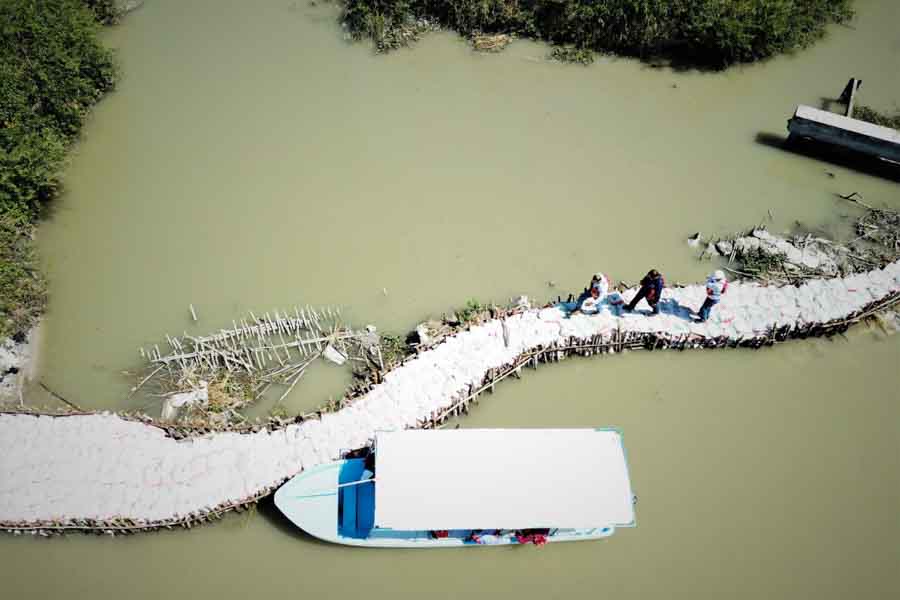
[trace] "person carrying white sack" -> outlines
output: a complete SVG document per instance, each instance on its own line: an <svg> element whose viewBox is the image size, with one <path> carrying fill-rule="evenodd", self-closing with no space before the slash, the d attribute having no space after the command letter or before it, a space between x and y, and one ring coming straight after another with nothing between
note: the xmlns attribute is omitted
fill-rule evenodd
<svg viewBox="0 0 900 600"><path fill-rule="evenodd" d="M578 307L581 312L585 314L596 314L600 311L609 291L609 280L604 274L598 272L593 275L590 284L589 295Z"/></svg>
<svg viewBox="0 0 900 600"><path fill-rule="evenodd" d="M591 285L592 289L596 289L598 292L596 303L600 304L604 302L616 310L613 314L621 314L621 310L624 306L625 302L621 294L615 290L610 291L610 281L603 273L597 272L592 278ZM599 312L599 305L597 309Z"/></svg>
<svg viewBox="0 0 900 600"><path fill-rule="evenodd" d="M591 281L591 287L596 289L599 293L599 301L603 301L609 292L610 284L608 278L601 272L593 274Z"/></svg>
<svg viewBox="0 0 900 600"><path fill-rule="evenodd" d="M559 308L569 315L579 312L586 314L596 314L600 311L609 291L609 279L602 273L595 273L592 277L590 284L575 301L569 301L560 303Z"/></svg>
<svg viewBox="0 0 900 600"><path fill-rule="evenodd" d="M712 308L720 302L722 295L727 292L728 282L722 270L717 270L708 277L706 284L706 298L698 313L700 322L704 322L708 320Z"/></svg>

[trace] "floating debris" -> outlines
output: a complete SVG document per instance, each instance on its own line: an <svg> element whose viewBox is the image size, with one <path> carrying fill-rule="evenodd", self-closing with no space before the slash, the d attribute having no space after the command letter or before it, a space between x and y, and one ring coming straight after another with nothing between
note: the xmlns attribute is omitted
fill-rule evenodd
<svg viewBox="0 0 900 600"><path fill-rule="evenodd" d="M796 235L788 238L775 235L760 226L746 233L710 242L701 256L720 256L728 260L727 270L742 277L770 283L798 283L812 279L851 275L882 267L900 259L900 213L892 210L875 208L864 203L856 192L839 196L864 208L866 212L854 222L855 238L843 243L810 234Z"/></svg>
<svg viewBox="0 0 900 600"><path fill-rule="evenodd" d="M491 34L477 33L472 36L473 49L484 52L499 52L512 42L513 36L506 34Z"/></svg>
<svg viewBox="0 0 900 600"><path fill-rule="evenodd" d="M347 361L348 357L330 344L328 344L323 352L323 358L337 365L343 365Z"/></svg>
<svg viewBox="0 0 900 600"><path fill-rule="evenodd" d="M162 408L161 418L164 420L172 420L176 415L179 409L185 406L207 406L209 399L209 394L208 383L201 380L198 389L187 392L174 394L166 398Z"/></svg>
<svg viewBox="0 0 900 600"><path fill-rule="evenodd" d="M232 321L232 327L205 337L165 335L170 352L164 354L156 344L149 351L141 347L140 353L148 363L131 393L143 390L148 396L161 399L163 420L175 420L198 427L204 424L220 427L243 422L244 418L238 411L258 400L274 386L283 388L279 403L295 387L313 361L320 357L340 365L351 359L384 368L379 336L374 330L356 331L342 324L339 309L331 307L317 308L307 306L287 311L266 312L258 316L250 310L247 317ZM187 400L205 398L210 400L200 402Z"/></svg>

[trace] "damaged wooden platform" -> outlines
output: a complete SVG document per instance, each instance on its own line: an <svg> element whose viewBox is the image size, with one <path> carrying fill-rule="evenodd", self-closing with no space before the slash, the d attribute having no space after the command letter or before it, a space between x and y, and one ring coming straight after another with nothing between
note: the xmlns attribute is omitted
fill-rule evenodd
<svg viewBox="0 0 900 600"><path fill-rule="evenodd" d="M163 426L106 413L59 416L14 413L0 414L0 530L46 533L75 530L121 533L201 523L258 501L296 473L339 457L368 444L377 430L431 426L468 409L469 403L505 377L520 374L524 367L560 360L570 355L592 355L629 349L759 347L791 339L840 332L869 315L900 302L900 260L878 269L841 278L811 280L800 286L771 286L740 282L732 284L708 323L693 322L689 311L699 306L705 294L702 284L666 290L661 303L662 315L650 316L648 311L622 314L612 306L593 316L580 314L567 318L555 307L522 309L460 331L388 372L382 381L346 401L343 409L298 423L254 432L224 432L175 440ZM624 293L628 300L635 290Z"/></svg>

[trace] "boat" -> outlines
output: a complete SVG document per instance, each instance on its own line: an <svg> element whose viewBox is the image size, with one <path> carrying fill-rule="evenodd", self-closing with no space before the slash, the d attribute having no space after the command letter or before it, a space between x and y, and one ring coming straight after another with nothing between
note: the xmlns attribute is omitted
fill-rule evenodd
<svg viewBox="0 0 900 600"><path fill-rule="evenodd" d="M312 536L332 543L367 547L430 548L594 540L611 536L617 528L635 526L634 501L621 433L614 429L458 429L450 430L409 430L377 432L371 454L364 458L349 458L324 464L294 476L276 491L274 504L293 524Z"/></svg>

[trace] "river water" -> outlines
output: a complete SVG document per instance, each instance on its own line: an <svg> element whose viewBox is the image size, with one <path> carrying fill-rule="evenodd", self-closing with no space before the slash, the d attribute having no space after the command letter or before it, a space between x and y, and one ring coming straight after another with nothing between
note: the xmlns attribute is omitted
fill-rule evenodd
<svg viewBox="0 0 900 600"><path fill-rule="evenodd" d="M39 234L52 294L41 347L40 381L83 407L113 409L145 407L147 398L126 398L130 381L121 371L140 366L137 349L172 334L211 331L250 309L263 311L301 303L342 305L356 323L399 332L472 299L501 302L521 292L542 299L578 290L596 269L632 282L652 266L672 280L699 280L709 269L683 241L691 232L726 233L763 221L776 232L797 224L840 235L855 210L833 194L858 191L868 202L900 207L898 182L784 151L775 146L795 105L837 96L849 76L863 78L862 102L886 111L899 108L900 6L889 0L861 0L853 27L832 27L826 40L799 54L721 73L678 72L606 57L587 68L549 63L543 45L518 41L500 55L477 55L454 34L432 34L411 50L380 56L344 41L332 7L297 2L153 1L106 34L123 67L124 81L95 111L65 177L66 193ZM603 359L567 361L498 387L461 426L617 426L623 430L638 502L638 526L596 543L457 551L368 551L323 545L287 527L270 506L199 529L110 540L76 535L49 541L0 537L0 573L14 598L299 595L307 596L572 598L593 594L637 597L884 597L900 591L900 369L900 338L860 326L844 339L795 343L757 352L636 353ZM322 366L288 400L294 411L315 406L347 384L346 372ZM200 315L194 324L187 309L192 302ZM33 389L32 402L51 402Z"/></svg>

